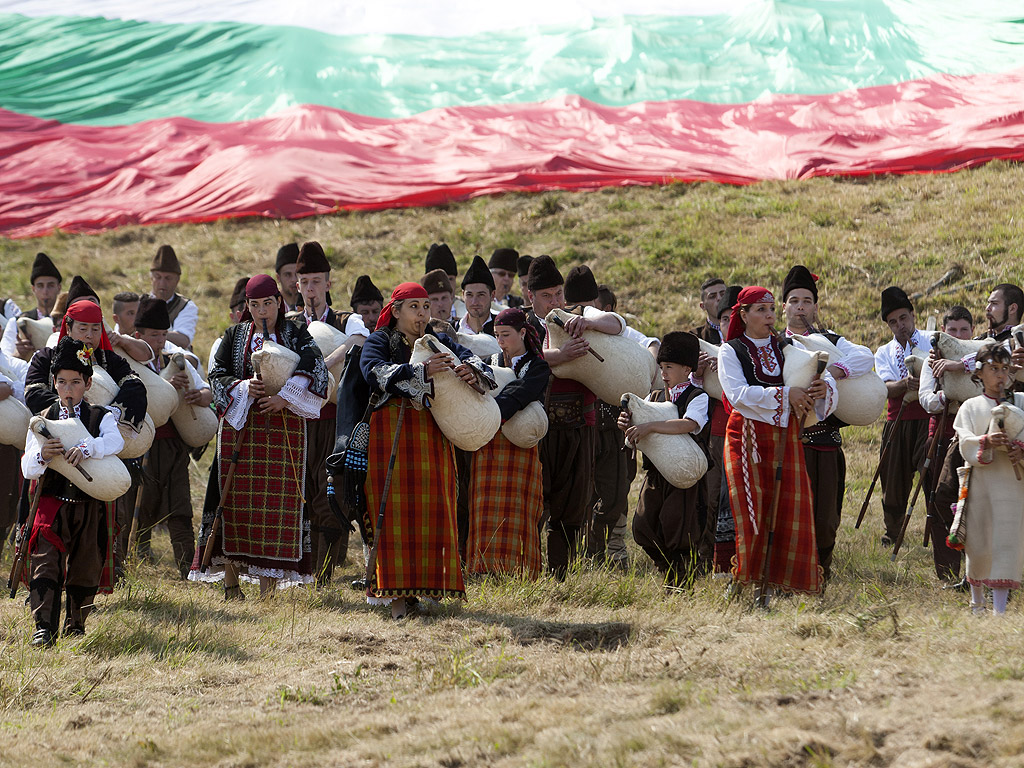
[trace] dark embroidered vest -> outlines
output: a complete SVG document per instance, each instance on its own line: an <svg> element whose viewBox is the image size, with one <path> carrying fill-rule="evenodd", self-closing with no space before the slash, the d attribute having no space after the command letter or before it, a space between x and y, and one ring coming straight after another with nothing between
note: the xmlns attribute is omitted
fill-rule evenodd
<svg viewBox="0 0 1024 768"><path fill-rule="evenodd" d="M83 502L93 500L88 494L81 490L62 475L55 471L47 470L42 477L42 495L55 497L64 501L75 502ZM99 437L102 418L108 412L104 407L92 406L83 401L80 407L81 420L89 433L94 437ZM43 412L43 417L52 420L58 420L60 415L60 403L55 403Z"/></svg>
<svg viewBox="0 0 1024 768"><path fill-rule="evenodd" d="M172 327L177 317L187 304L189 300L179 294L175 293L172 298L167 304L168 314Z"/></svg>
<svg viewBox="0 0 1024 768"><path fill-rule="evenodd" d="M687 388L683 394L675 403L679 420L685 418L686 410L692 400L704 392L704 390L691 384ZM710 457L707 439L704 435L704 430L697 432L690 433L690 435L701 449L710 462ZM665 389L652 391L650 398L650 402L665 402ZM644 455L642 465L645 471L657 471L652 462ZM709 396L709 405L712 400Z"/></svg>
<svg viewBox="0 0 1024 768"><path fill-rule="evenodd" d="M772 375L765 372L760 361L756 345L744 335L725 343L733 348L741 365L747 383L753 386L776 387L785 385L781 371L784 361L782 353L782 348L791 342L787 340L780 341L777 337L771 337L770 346L779 364L780 374Z"/></svg>

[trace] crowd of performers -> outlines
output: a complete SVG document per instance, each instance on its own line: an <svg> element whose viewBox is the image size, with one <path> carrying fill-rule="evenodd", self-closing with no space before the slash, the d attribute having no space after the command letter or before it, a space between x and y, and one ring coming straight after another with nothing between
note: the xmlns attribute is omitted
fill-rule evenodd
<svg viewBox="0 0 1024 768"><path fill-rule="evenodd" d="M231 324L203 361L193 350L199 308L177 291L182 268L172 247L163 245L152 260L150 294L117 293L108 324L98 294L78 275L63 294L61 272L46 254L38 254L30 276L36 307L25 312L6 299L0 351L0 401L13 397L50 422L78 419L86 430L75 444L30 427L24 447L0 446L0 548L11 533L36 628L32 644L47 647L60 635L82 634L97 593L112 590L129 556L150 557L152 530L166 523L181 578L223 582L225 599L244 600L243 583L258 583L261 600L292 583L330 585L335 567L351 558L367 568L354 587L401 619L425 601L464 596L469 575L500 574L536 579L545 570L560 580L581 558L625 569L628 493L637 471L634 447L653 434L689 436L706 458L707 474L678 488L645 456L632 536L661 572L669 589L682 589L709 572L731 579L734 594L748 583L764 607L774 592L819 593L830 578L846 483L841 421L835 415L842 380L877 375L885 384L888 403L879 464L886 547L901 541L916 474L922 473L937 577L950 587L970 591L972 610L983 612L990 587L994 612L1001 613L1024 568L1024 496L1017 488L1024 445L1006 421L1024 428L1024 402L1013 381L1024 351L1010 341L1024 305L1021 288L1006 284L993 289L985 311L989 343L947 360L917 326L912 302L898 286L882 291L880 317L894 337L874 352L818 325L818 278L801 265L789 270L780 292L708 278L701 287L702 326L653 339L626 324L613 292L584 265L563 275L552 258L498 248L487 263L477 255L460 281L455 257L445 244L430 246L421 280L397 285L387 301L368 275L358 278L347 311L332 308L330 263L318 242L282 246L272 274L238 279L228 303ZM559 366L592 353L594 334L622 337L654 357L662 384L634 394L674 406L667 419L635 424L627 408L599 400L584 381L558 376ZM475 450L457 448L436 422L433 407L445 375L495 399L503 425L531 407L544 409L548 430L526 448L498 430ZM216 433L208 446L186 438L182 421L157 422L145 377L162 374L189 408L216 411ZM125 452L149 427L153 432L148 452L128 459L131 488L109 504L89 496L74 471ZM786 347L813 333L824 336L838 351L802 388L785 382ZM188 464L206 449L213 453L201 523L194 529ZM959 305L944 315L940 331L957 340L975 337L972 315ZM981 394L952 403L935 383L948 374L969 375ZM567 310L566 341L555 347L546 323L553 309ZM272 387L266 369L269 353L291 361L282 381ZM314 324L330 326L345 339L325 354ZM54 332L44 345L32 339L23 318ZM497 351L478 356L469 347L486 334ZM722 396L711 398L702 387L715 374ZM186 364L172 376L165 370L177 354ZM100 401L99 368L111 392ZM358 530L362 551L349 544ZM966 581L959 578L965 548Z"/></svg>

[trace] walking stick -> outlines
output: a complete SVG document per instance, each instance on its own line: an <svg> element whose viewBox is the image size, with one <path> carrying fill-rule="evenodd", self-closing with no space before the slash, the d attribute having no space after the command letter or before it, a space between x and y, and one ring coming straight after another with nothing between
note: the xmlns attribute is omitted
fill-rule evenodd
<svg viewBox="0 0 1024 768"><path fill-rule="evenodd" d="M8 580L8 587L11 599L15 598L27 560L29 543L41 495L44 478L40 477L36 482L27 519L20 536L15 559L12 565Z"/></svg>
<svg viewBox="0 0 1024 768"><path fill-rule="evenodd" d="M926 515L924 535L922 546L927 549L931 532L931 527L934 517L933 511L934 507L934 499L935 487L929 482L926 492ZM940 435L944 437L946 421L948 417L949 407L949 401L947 400L943 408L939 425L935 438L939 439Z"/></svg>
<svg viewBox="0 0 1024 768"><path fill-rule="evenodd" d="M920 493L930 466L935 455L937 447L944 429L945 417L948 411L948 400L943 412L943 419L930 440L925 462L920 470L915 490L912 496L898 535L894 543L891 560L895 561L905 536L915 505Z"/></svg>
<svg viewBox="0 0 1024 768"><path fill-rule="evenodd" d="M855 524L855 529L859 529L864 518L872 495L890 446L892 442L892 437L895 430L896 426L900 421L906 404L906 399L902 399L896 418L893 422L893 428L882 450L877 467ZM911 342L911 353L915 347Z"/></svg>
<svg viewBox="0 0 1024 768"><path fill-rule="evenodd" d="M403 422L407 399L402 397L397 422L393 438L392 447L374 531L374 540L367 561L365 576L367 585L375 583L375 574L379 545L382 533L385 511L388 499L397 452L400 434Z"/></svg>
<svg viewBox="0 0 1024 768"><path fill-rule="evenodd" d="M137 548L138 531L141 508L141 486L137 491L136 503L133 510L133 515L128 538L126 556L132 554ZM145 476L149 468L150 462L150 455L147 451L146 457L141 467L141 473L143 478L142 485L145 481Z"/></svg>
<svg viewBox="0 0 1024 768"><path fill-rule="evenodd" d="M903 399L893 424L893 429L890 433L882 450L879 460L866 496L863 502L855 525L855 529L859 529L864 518L874 489L878 480L892 441L895 427L900 421L906 403Z"/></svg>
<svg viewBox="0 0 1024 768"><path fill-rule="evenodd" d="M248 417L241 428L237 433L229 463L228 470L223 483L209 536L204 550L200 569L200 573L206 573L212 560L215 541L223 520L223 512L226 500L232 488L235 472L240 456L241 447L248 430L249 422ZM263 337L265 341L270 338L267 321L263 319ZM260 372L256 370L256 378L262 381Z"/></svg>
<svg viewBox="0 0 1024 768"><path fill-rule="evenodd" d="M767 593L769 576L769 564L782 488L783 461L786 441L784 434L776 445L774 458L775 472L774 486L772 500L768 518L759 583L759 595L756 597L761 608L768 608L768 597ZM827 365L827 359L818 359L817 370L812 383L819 380ZM800 432L804 431L807 413L801 417L799 428Z"/></svg>

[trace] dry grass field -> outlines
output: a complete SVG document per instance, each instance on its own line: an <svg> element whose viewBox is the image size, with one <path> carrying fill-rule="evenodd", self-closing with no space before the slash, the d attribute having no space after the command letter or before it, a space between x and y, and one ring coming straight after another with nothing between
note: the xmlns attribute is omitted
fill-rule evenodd
<svg viewBox="0 0 1024 768"><path fill-rule="evenodd" d="M722 581L702 580L688 593L666 595L640 552L627 575L582 566L565 581L473 580L466 602L436 606L420 617L396 623L345 586L359 569L350 561L328 591L287 590L268 603L225 604L219 589L176 582L165 534L157 534L157 564L137 566L114 595L100 599L86 635L41 652L28 648L32 625L22 597L0 603L0 765L223 766L712 766L828 766L975 767L1024 765L1024 607L1017 597L1004 618L970 616L964 595L940 590L921 540L920 512L897 563L879 546L880 512L877 497L861 530L852 525L875 463L879 428L846 429L850 476L833 580L823 597L779 600L768 613L749 608L749 597L727 605ZM162 242L173 243L186 268L182 286L205 309L197 347L204 350L226 323L226 297L237 276L271 268L276 247L289 240L320 239L336 266L335 303L342 305L357 274L370 271L382 288L421 274L424 250L433 240L450 242L464 269L471 254L507 244L532 254L551 253L565 267L587 260L643 328L660 333L697 322L697 286L708 275L778 287L789 265L802 261L820 275L823 320L855 340L874 345L886 338L877 314L878 293L892 282L923 293L957 263L963 275L918 301L921 317L959 300L981 314L989 284L1022 279L1024 168L1000 163L955 175L761 184L744 188L704 185L483 199L439 209L342 215L291 222L252 220L177 227L130 228L92 237L58 235L34 241L0 241L5 291L25 297L30 259L38 249L49 253L67 275L82 272L106 300L123 287L145 288L149 259ZM205 471L193 467L193 497L201 497Z"/></svg>

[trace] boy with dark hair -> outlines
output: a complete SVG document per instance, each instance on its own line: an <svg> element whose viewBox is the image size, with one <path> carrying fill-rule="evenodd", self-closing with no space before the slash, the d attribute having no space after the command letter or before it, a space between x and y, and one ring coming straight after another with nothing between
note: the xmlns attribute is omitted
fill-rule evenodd
<svg viewBox="0 0 1024 768"><path fill-rule="evenodd" d="M707 342L717 345L722 343L724 336L721 332L717 314L718 307L727 291L727 285L721 277L712 277L704 281L700 287L700 293L701 299L699 305L705 316L705 321L690 332Z"/></svg>
<svg viewBox="0 0 1024 768"><path fill-rule="evenodd" d="M634 538L654 562L670 587L687 586L699 571L701 560L699 550L706 525L707 506L704 502L705 484L699 481L688 489L676 488L665 479L648 458L644 457L643 465L646 473L633 522ZM700 348L698 338L691 333L671 332L663 338L657 359L665 389L653 391L647 399L656 402L673 402L677 409L677 419L634 425L626 413L619 415L618 424L628 442L634 443L651 433L698 435L708 418L708 396L699 388L691 384L691 374L697 366Z"/></svg>
<svg viewBox="0 0 1024 768"><path fill-rule="evenodd" d="M936 386L947 371L960 369L962 361L940 359L933 348L927 367L923 369L919 400L920 404L930 415L928 439L938 439L939 443L927 477L926 510L936 576L948 586L954 586L960 574L961 553L947 546L947 537L953 521L952 505L956 502L959 490L957 470L964 462L954 437L953 422L961 403L947 402L944 392ZM941 331L957 339L968 340L974 336L973 316L965 307L957 305L950 308L942 320ZM962 587L966 591L965 582Z"/></svg>
<svg viewBox="0 0 1024 768"><path fill-rule="evenodd" d="M128 291L116 294L113 299L112 314L115 324L115 333L131 336L135 334L135 318L139 308L140 296L136 293Z"/></svg>
<svg viewBox="0 0 1024 768"><path fill-rule="evenodd" d="M85 460L115 455L125 446L114 416L105 408L91 406L83 400L92 380L92 350L80 341L63 337L53 357L50 372L57 399L43 414L48 419L80 419L91 436L67 450L57 438L44 439L29 429L21 468L25 478L42 484L37 509L28 542L28 551L31 557L30 596L29 602L37 628L30 644L35 647L47 647L55 642L60 618L62 593L66 593L66 616L63 629L64 635L84 635L86 618L92 607L105 567L110 565L110 522L103 503L89 496L60 474L47 471L50 461L59 454L73 467Z"/></svg>

